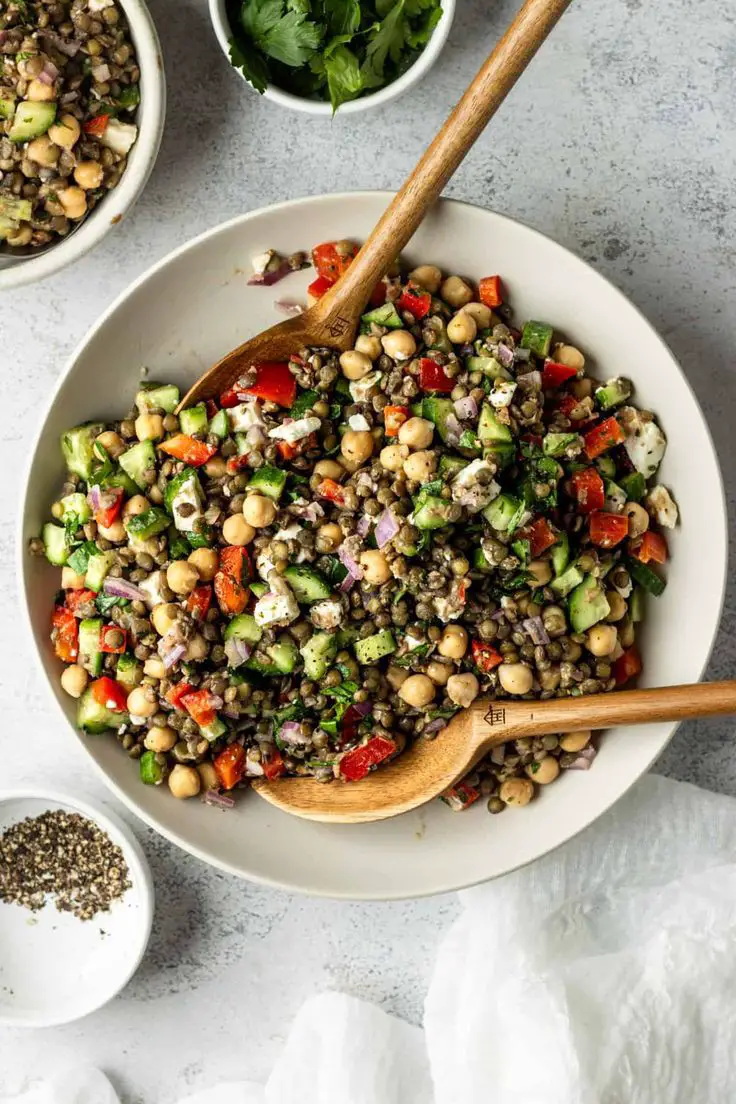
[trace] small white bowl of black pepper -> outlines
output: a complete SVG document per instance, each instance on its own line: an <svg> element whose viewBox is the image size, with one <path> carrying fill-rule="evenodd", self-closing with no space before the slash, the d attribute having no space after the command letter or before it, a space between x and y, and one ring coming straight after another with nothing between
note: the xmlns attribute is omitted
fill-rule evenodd
<svg viewBox="0 0 736 1104"><path fill-rule="evenodd" d="M153 916L153 885L147 861L133 834L114 814L76 798L43 790L0 791L0 1025L38 1028L72 1022L100 1008L123 989L138 968L148 944Z"/></svg>

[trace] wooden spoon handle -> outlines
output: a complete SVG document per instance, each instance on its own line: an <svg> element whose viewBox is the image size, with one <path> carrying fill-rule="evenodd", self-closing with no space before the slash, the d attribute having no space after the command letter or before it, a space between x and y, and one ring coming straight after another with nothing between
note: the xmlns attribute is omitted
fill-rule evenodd
<svg viewBox="0 0 736 1104"><path fill-rule="evenodd" d="M605 694L541 701L485 701L473 708L471 739L475 748L474 761L492 747L517 738L586 729L595 729L715 715L736 713L736 680L617 692Z"/></svg>
<svg viewBox="0 0 736 1104"><path fill-rule="evenodd" d="M488 58L415 168L393 200L341 280L320 302L325 314L336 301L365 303L376 284L381 279L422 222L426 214L526 67L572 0L526 0L514 21Z"/></svg>

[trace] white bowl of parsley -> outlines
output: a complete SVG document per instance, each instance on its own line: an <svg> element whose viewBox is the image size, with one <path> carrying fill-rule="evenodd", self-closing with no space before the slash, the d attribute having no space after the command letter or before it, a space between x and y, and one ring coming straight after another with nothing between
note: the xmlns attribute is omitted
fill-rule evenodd
<svg viewBox="0 0 736 1104"><path fill-rule="evenodd" d="M235 69L255 90L283 106L319 115L331 115L339 109L342 114L385 105L421 79L432 66L447 39L454 14L455 0L209 0L210 16L221 47Z"/></svg>

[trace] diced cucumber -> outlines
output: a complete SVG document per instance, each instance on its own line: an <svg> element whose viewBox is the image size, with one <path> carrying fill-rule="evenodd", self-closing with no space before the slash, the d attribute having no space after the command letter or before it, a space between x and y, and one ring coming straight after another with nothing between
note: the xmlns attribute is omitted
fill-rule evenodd
<svg viewBox="0 0 736 1104"><path fill-rule="evenodd" d="M520 346L529 350L542 359L549 355L553 331L553 327L546 323L530 320L523 324Z"/></svg>
<svg viewBox="0 0 736 1104"><path fill-rule="evenodd" d="M146 490L150 484L150 474L155 472L156 462L154 446L150 439L138 443L119 456L119 463L125 474L129 476L139 489Z"/></svg>
<svg viewBox="0 0 736 1104"><path fill-rule="evenodd" d="M266 594L268 590L267 584L256 580L250 583L250 588L255 597L259 598Z"/></svg>
<svg viewBox="0 0 736 1104"><path fill-rule="evenodd" d="M627 567L632 578L649 593L658 598L663 592L666 586L666 581L651 568L637 560L632 559L628 562Z"/></svg>
<svg viewBox="0 0 736 1104"><path fill-rule="evenodd" d="M16 196L0 194L0 218L12 227L17 229L23 221L29 221L32 216L32 204L30 200L17 198Z"/></svg>
<svg viewBox="0 0 736 1104"><path fill-rule="evenodd" d="M249 669L265 675L272 675L289 674L295 669L299 656L297 646L291 638L281 635L274 644L268 646L265 650L269 662L263 662L255 656L248 660L245 666Z"/></svg>
<svg viewBox="0 0 736 1104"><path fill-rule="evenodd" d="M358 629L352 626L346 626L339 629L336 634L338 649L344 649L351 645L358 637Z"/></svg>
<svg viewBox="0 0 736 1104"><path fill-rule="evenodd" d="M433 495L422 497L421 503L412 516L412 522L419 530L431 530L441 528L451 524L450 517L450 512L452 508L452 501Z"/></svg>
<svg viewBox="0 0 736 1104"><path fill-rule="evenodd" d="M129 692L137 686L141 681L143 670L142 664L131 654L127 653L123 653L118 658L116 668L116 680Z"/></svg>
<svg viewBox="0 0 736 1104"><path fill-rule="evenodd" d="M95 591L100 591L106 576L115 559L115 553L112 551L98 551L89 557L85 577L85 586Z"/></svg>
<svg viewBox="0 0 736 1104"><path fill-rule="evenodd" d="M600 387L595 390L595 397L601 409L606 410L625 402L632 395L632 384L626 379L620 377L609 380L604 386Z"/></svg>
<svg viewBox="0 0 736 1104"><path fill-rule="evenodd" d="M80 697L78 701L76 722L78 728L90 734L98 734L111 729L118 730L124 725L129 723L129 717L127 713L114 711L98 703L95 699L91 688L87 688Z"/></svg>
<svg viewBox="0 0 736 1104"><path fill-rule="evenodd" d="M392 631L386 628L380 632L354 642L354 649L357 660L363 665L372 665L385 656L393 653L397 647Z"/></svg>
<svg viewBox="0 0 736 1104"><path fill-rule="evenodd" d="M551 547L550 554L550 558L555 576L559 576L564 572L568 565L570 557L570 546L568 534L565 532L561 532L555 544Z"/></svg>
<svg viewBox="0 0 736 1104"><path fill-rule="evenodd" d="M323 599L329 598L332 592L328 582L320 573L305 565L290 565L284 573L284 577L291 588L298 602L305 604L310 604Z"/></svg>
<svg viewBox="0 0 736 1104"><path fill-rule="evenodd" d="M315 403L320 400L320 394L316 390L308 389L309 390L300 391L290 409L290 416L295 420L300 418L305 415L307 411L312 409Z"/></svg>
<svg viewBox="0 0 736 1104"><path fill-rule="evenodd" d="M529 539L517 539L512 542L511 547L514 554L520 561L523 567L530 561L531 548Z"/></svg>
<svg viewBox="0 0 736 1104"><path fill-rule="evenodd" d="M508 530L522 503L520 499L509 494L501 493L483 511L483 515L493 528L502 532Z"/></svg>
<svg viewBox="0 0 736 1104"><path fill-rule="evenodd" d="M73 473L85 480L89 480L96 460L93 450L94 439L105 429L103 423L86 423L65 432L61 438L61 450L68 471Z"/></svg>
<svg viewBox="0 0 736 1104"><path fill-rule="evenodd" d="M209 428L209 432L221 439L227 438L229 431L229 425L226 410L218 410L210 421Z"/></svg>
<svg viewBox="0 0 736 1104"><path fill-rule="evenodd" d="M196 469L187 467L168 481L164 494L164 503L166 508L173 517L175 526L179 531L187 533L191 543L193 535L201 532L201 520L204 514L204 495ZM192 507L182 512L182 506Z"/></svg>
<svg viewBox="0 0 736 1104"><path fill-rule="evenodd" d="M610 513L618 514L623 511L627 498L625 490L611 479L605 480L605 495L604 510Z"/></svg>
<svg viewBox="0 0 736 1104"><path fill-rule="evenodd" d="M334 659L337 653L337 633L317 632L301 647L301 653L307 678L315 680L319 680L323 678Z"/></svg>
<svg viewBox="0 0 736 1104"><path fill-rule="evenodd" d="M248 487L270 498L274 501L278 501L286 485L287 473L272 465L265 465L255 471L249 482Z"/></svg>
<svg viewBox="0 0 736 1104"><path fill-rule="evenodd" d="M42 535L46 558L52 564L61 566L66 565L70 551L70 544L67 532L65 528L52 523L47 523L43 526Z"/></svg>
<svg viewBox="0 0 736 1104"><path fill-rule="evenodd" d="M551 589L560 597L565 597L572 591L582 583L584 577L582 571L573 564L572 564L549 583Z"/></svg>
<svg viewBox="0 0 736 1104"><path fill-rule="evenodd" d="M626 494L628 501L640 502L644 495L646 490L646 482L643 475L639 472L633 472L620 478L620 485Z"/></svg>
<svg viewBox="0 0 736 1104"><path fill-rule="evenodd" d="M11 118L15 110L15 99L10 97L13 95L6 88L1 95L0 93L0 118Z"/></svg>
<svg viewBox="0 0 736 1104"><path fill-rule="evenodd" d="M485 376L492 380L509 380L512 378L510 374L494 357L477 355L468 357L466 363L468 372L480 372Z"/></svg>
<svg viewBox="0 0 736 1104"><path fill-rule="evenodd" d="M142 783L148 785L159 785L163 780L163 767L158 763L155 752L151 751L145 751L142 755L139 761L139 776Z"/></svg>
<svg viewBox="0 0 736 1104"><path fill-rule="evenodd" d="M102 626L102 618L83 619L79 626L78 642L79 650L79 662L93 677L97 677L101 674L103 661L103 654L100 649L100 637Z"/></svg>
<svg viewBox="0 0 736 1104"><path fill-rule="evenodd" d="M629 615L632 622L637 623L642 621L644 617L645 593L644 587L638 586L634 589L629 601Z"/></svg>
<svg viewBox="0 0 736 1104"><path fill-rule="evenodd" d="M595 465L604 478L614 479L616 475L616 466L614 460L609 456L603 455L596 458Z"/></svg>
<svg viewBox="0 0 736 1104"><path fill-rule="evenodd" d="M231 619L224 631L223 635L225 640L234 639L239 639L249 643L256 644L262 639L263 631L251 614L240 614Z"/></svg>
<svg viewBox="0 0 736 1104"><path fill-rule="evenodd" d="M133 541L139 541L146 540L166 530L170 524L170 517L164 510L158 507L153 507L140 514L129 517L125 522L125 529Z"/></svg>
<svg viewBox="0 0 736 1104"><path fill-rule="evenodd" d="M151 383L143 385L136 395L135 404L140 413L147 413L161 411L165 413L173 413L180 402L180 395L179 388L173 385Z"/></svg>
<svg viewBox="0 0 736 1104"><path fill-rule="evenodd" d="M198 434L206 434L208 429L208 418L205 403L202 402L190 408L181 411L179 418L180 429L182 433L191 436Z"/></svg>
<svg viewBox="0 0 736 1104"><path fill-rule="evenodd" d="M487 559L481 547L477 547L474 551L473 556L473 569L484 572L490 572L494 569Z"/></svg>
<svg viewBox="0 0 736 1104"><path fill-rule="evenodd" d="M425 397L422 404L422 416L434 424L443 441L447 444L450 431L447 425L447 420L450 415L456 417L453 402L449 399L434 397Z"/></svg>
<svg viewBox="0 0 736 1104"><path fill-rule="evenodd" d="M211 743L223 736L227 731L227 727L220 717L215 717L214 721L209 725L205 726L199 726L200 735Z"/></svg>
<svg viewBox="0 0 736 1104"><path fill-rule="evenodd" d="M574 632L584 632L607 616L611 610L603 589L596 578L592 575L587 575L570 594L569 603L570 622Z"/></svg>
<svg viewBox="0 0 736 1104"><path fill-rule="evenodd" d="M545 455L553 457L562 457L570 447L581 441L580 435L573 433L547 433L544 438L542 445Z"/></svg>
<svg viewBox="0 0 736 1104"><path fill-rule="evenodd" d="M101 485L106 489L119 487L123 489L128 497L132 497L138 493L139 489L137 485L131 478L122 468L118 468L107 477L103 481Z"/></svg>
<svg viewBox="0 0 736 1104"><path fill-rule="evenodd" d="M513 459L514 451L513 438L510 428L499 420L492 407L487 403L483 403L477 429L477 434L484 448L484 455L490 454L501 467Z"/></svg>
<svg viewBox="0 0 736 1104"><path fill-rule="evenodd" d="M8 134L10 140L17 143L25 142L46 133L56 118L57 106L56 102L42 101L28 101L24 100L17 104L12 124Z"/></svg>
<svg viewBox="0 0 736 1104"><path fill-rule="evenodd" d="M468 462L465 458L443 454L440 459L438 474L442 478L450 482L467 466Z"/></svg>
<svg viewBox="0 0 736 1104"><path fill-rule="evenodd" d="M79 492L76 492L65 496L59 501L62 509L62 515L61 520L65 522L75 519L82 525L89 520L91 516L91 509L88 503L85 495Z"/></svg>
<svg viewBox="0 0 736 1104"><path fill-rule="evenodd" d="M391 329L398 329L402 328L404 324L393 303L387 303L368 312L361 317L361 328L369 329L371 324L379 325Z"/></svg>
<svg viewBox="0 0 736 1104"><path fill-rule="evenodd" d="M433 316L423 324L423 334L431 339L427 343L427 349L440 351L448 354L453 351L453 346L447 334L446 323L444 319L438 316L437 311L434 310L434 301L433 303ZM445 309L444 304L440 304L441 309Z"/></svg>
<svg viewBox="0 0 736 1104"><path fill-rule="evenodd" d="M466 429L461 434L457 444L458 449L462 449L464 452L468 452L476 458L480 450L480 442L478 437L472 430Z"/></svg>

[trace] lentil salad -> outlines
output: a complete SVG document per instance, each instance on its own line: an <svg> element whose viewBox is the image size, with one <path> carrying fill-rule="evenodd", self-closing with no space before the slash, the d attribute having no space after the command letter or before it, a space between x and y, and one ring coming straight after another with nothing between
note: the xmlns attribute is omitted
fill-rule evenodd
<svg viewBox="0 0 736 1104"><path fill-rule="evenodd" d="M61 439L68 479L34 550L63 569L52 632L65 690L78 700L78 725L91 734L113 729L148 785L165 781L177 798L204 792L215 802L251 777L307 774L325 782L358 780L417 738L431 738L478 696L542 698L608 691L636 676L642 665L634 642L645 593L662 594L667 546L661 530L675 526L678 511L666 487L650 485L666 448L654 416L631 405L631 383L621 378L598 384L587 375L582 352L554 338L553 326L532 320L515 330L499 276L487 277L476 285L423 264L406 275L397 270L376 288L353 349L338 356L329 349L298 349L288 363L256 365L219 399L175 414L180 392L172 385L145 384L127 419L74 427ZM483 795L491 812L526 802L565 768L588 768L595 753L588 732L517 741L495 751L444 798L454 808L465 808ZM310 298L324 293L350 262L357 247L340 241L316 247Z"/></svg>

